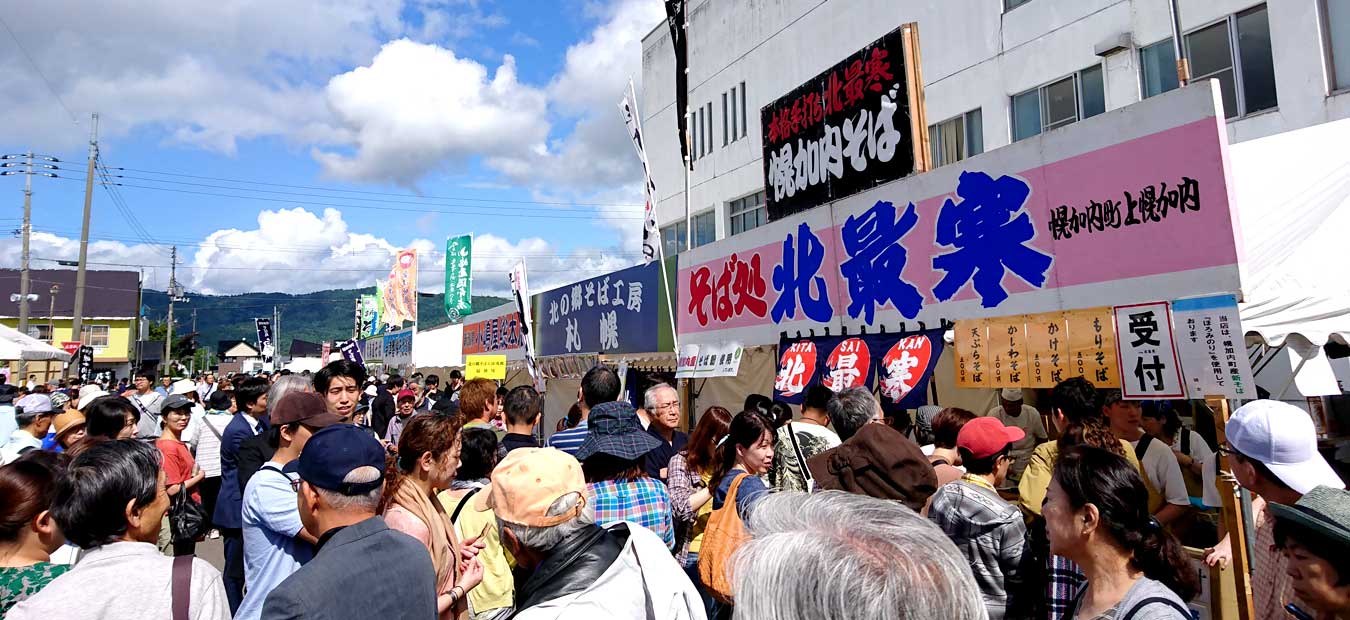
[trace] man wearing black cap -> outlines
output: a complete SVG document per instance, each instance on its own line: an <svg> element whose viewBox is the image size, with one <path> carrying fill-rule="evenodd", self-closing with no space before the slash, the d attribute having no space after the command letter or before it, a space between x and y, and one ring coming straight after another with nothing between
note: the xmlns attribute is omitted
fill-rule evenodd
<svg viewBox="0 0 1350 620"><path fill-rule="evenodd" d="M433 618L437 617L435 571L425 546L408 535L390 530L377 514L383 483L385 451L381 444L361 428L341 423L320 430L309 439L298 460L298 507L305 530L318 535L316 556L275 588L266 598L261 617L268 620L311 618L365 620L371 618Z"/></svg>

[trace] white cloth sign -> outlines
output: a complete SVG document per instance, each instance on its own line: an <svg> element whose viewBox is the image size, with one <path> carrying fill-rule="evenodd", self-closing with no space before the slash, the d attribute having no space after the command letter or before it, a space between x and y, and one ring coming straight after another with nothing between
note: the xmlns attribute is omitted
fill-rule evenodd
<svg viewBox="0 0 1350 620"><path fill-rule="evenodd" d="M1173 301L1171 305L1176 334L1176 343L1189 398L1201 399L1210 396L1220 396L1230 399L1256 399L1256 388L1244 341L1244 333L1240 323L1236 299L1232 294Z"/></svg>
<svg viewBox="0 0 1350 620"><path fill-rule="evenodd" d="M641 129L641 123L638 115L634 88L630 78L629 91L618 105L627 127L644 172L644 190L645 200L643 224L643 254L645 263L654 260L659 250L659 234L657 230L654 206L656 198L656 188L650 169Z"/></svg>
<svg viewBox="0 0 1350 620"><path fill-rule="evenodd" d="M1185 394L1181 376L1181 366L1176 354L1169 305L1165 302L1114 306L1117 337L1117 349L1123 395L1128 399L1184 398Z"/></svg>
<svg viewBox="0 0 1350 620"><path fill-rule="evenodd" d="M688 345L680 347L678 356L676 378L706 378L736 376L739 374L739 366L744 354L743 346L738 342L696 345Z"/></svg>

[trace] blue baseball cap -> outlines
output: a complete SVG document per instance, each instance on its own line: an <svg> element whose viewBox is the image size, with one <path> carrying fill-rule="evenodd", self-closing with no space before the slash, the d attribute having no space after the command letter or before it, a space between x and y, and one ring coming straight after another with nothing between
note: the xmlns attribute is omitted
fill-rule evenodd
<svg viewBox="0 0 1350 620"><path fill-rule="evenodd" d="M301 479L316 487L350 496L362 495L382 486L385 467L385 451L381 444L365 430L357 426L348 424L339 424L326 427L317 432L308 440L298 460L297 472ZM362 467L373 467L380 472L379 477L369 482L353 483L343 481L351 472Z"/></svg>

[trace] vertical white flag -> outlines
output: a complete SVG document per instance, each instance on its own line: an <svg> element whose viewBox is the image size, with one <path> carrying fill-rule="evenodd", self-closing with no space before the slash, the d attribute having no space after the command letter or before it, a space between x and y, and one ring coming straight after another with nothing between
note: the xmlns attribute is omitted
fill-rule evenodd
<svg viewBox="0 0 1350 620"><path fill-rule="evenodd" d="M509 275L520 319L521 333L526 353L526 363L538 391L543 392L543 377L539 374L536 361L531 309L525 262L522 260L514 266Z"/></svg>
<svg viewBox="0 0 1350 620"><path fill-rule="evenodd" d="M618 105L623 116L643 170L645 187L644 188L645 200L643 224L643 250L644 262L648 263L656 258L660 242L655 213L656 188L651 174L641 131L640 120L638 116L634 86L630 78L629 91Z"/></svg>

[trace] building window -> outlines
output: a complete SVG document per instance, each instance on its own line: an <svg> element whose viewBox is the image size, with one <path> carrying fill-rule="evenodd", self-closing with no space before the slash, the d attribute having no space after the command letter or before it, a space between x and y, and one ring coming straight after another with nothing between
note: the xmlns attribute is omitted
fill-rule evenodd
<svg viewBox="0 0 1350 620"><path fill-rule="evenodd" d="M1350 5L1342 0L1324 0L1321 4L1323 16L1323 25L1325 42L1328 58L1330 85L1331 89L1338 90L1350 88Z"/></svg>
<svg viewBox="0 0 1350 620"><path fill-rule="evenodd" d="M1183 39L1193 82L1212 78L1219 80L1226 117L1230 119L1277 107L1277 101L1267 9L1264 4L1186 34ZM1178 84L1175 74L1172 40L1170 38L1140 50L1144 97L1151 97L1176 88Z"/></svg>
<svg viewBox="0 0 1350 620"><path fill-rule="evenodd" d="M1018 141L1103 113L1105 109L1104 85L1101 65L1096 65L1085 69L1065 78L1014 96L1012 101L1013 109L1013 140Z"/></svg>
<svg viewBox="0 0 1350 620"><path fill-rule="evenodd" d="M716 232L715 211L710 210L693 216L693 247L699 247L716 241Z"/></svg>
<svg viewBox="0 0 1350 620"><path fill-rule="evenodd" d="M707 152L710 153L714 150L715 145L714 138L713 115L713 106L712 102L708 102L705 106L706 113L705 115L707 142Z"/></svg>
<svg viewBox="0 0 1350 620"><path fill-rule="evenodd" d="M737 111L739 110L738 105L737 88L733 87L730 91L730 102L732 110L730 114L730 124L732 139L733 141L739 137L738 126L738 116Z"/></svg>
<svg viewBox="0 0 1350 620"><path fill-rule="evenodd" d="M730 235L735 235L761 226L767 222L766 191L761 191L756 193L730 202L728 206L730 221Z"/></svg>
<svg viewBox="0 0 1350 620"><path fill-rule="evenodd" d="M96 348L106 348L109 344L109 334L110 328L106 325L81 325L81 332L83 344Z"/></svg>
<svg viewBox="0 0 1350 620"><path fill-rule="evenodd" d="M741 130L740 137L745 137L747 134L747 128L748 128L746 112L747 101L746 90L746 84L743 80L740 84L740 98Z"/></svg>
<svg viewBox="0 0 1350 620"><path fill-rule="evenodd" d="M675 223L661 229L661 235L663 246L663 251L665 256L673 256L680 252L686 251L686 232L687 228L684 219Z"/></svg>
<svg viewBox="0 0 1350 620"><path fill-rule="evenodd" d="M728 130L729 130L728 119L729 113L727 105L728 105L728 93L722 93L722 128L723 146L727 146L729 137Z"/></svg>
<svg viewBox="0 0 1350 620"><path fill-rule="evenodd" d="M30 324L28 328L28 335L33 338L43 341L52 341L52 333L51 326L44 324Z"/></svg>
<svg viewBox="0 0 1350 620"><path fill-rule="evenodd" d="M1032 0L1003 0L1004 10L1006 12L1025 4L1029 3Z"/></svg>
<svg viewBox="0 0 1350 620"><path fill-rule="evenodd" d="M979 108L929 127L931 157L935 167L959 161L982 152L982 116Z"/></svg>
<svg viewBox="0 0 1350 620"><path fill-rule="evenodd" d="M1143 97L1149 98L1178 88L1179 84L1177 75L1175 53L1172 38L1141 48L1140 57Z"/></svg>

